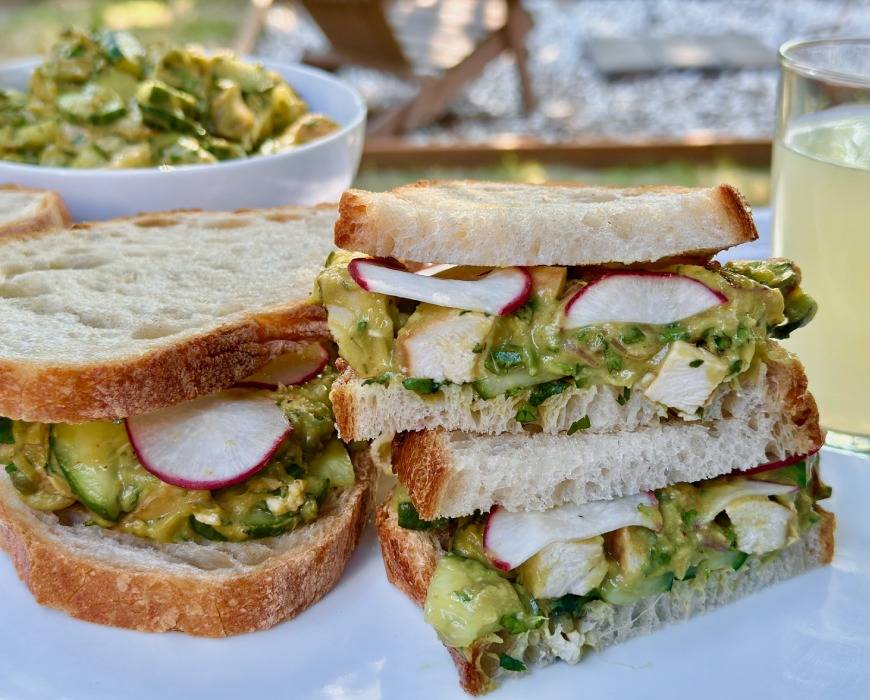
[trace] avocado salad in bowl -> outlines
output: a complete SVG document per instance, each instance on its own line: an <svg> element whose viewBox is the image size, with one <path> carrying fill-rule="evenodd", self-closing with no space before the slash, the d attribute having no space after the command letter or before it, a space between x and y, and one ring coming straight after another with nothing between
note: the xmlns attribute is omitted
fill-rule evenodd
<svg viewBox="0 0 870 700"><path fill-rule="evenodd" d="M233 210L335 201L355 177L362 151L367 110L359 93L342 81L319 69L187 47L142 43L125 31L69 29L61 33L44 58L0 64L0 181L59 192L75 220L100 220L142 212L192 208Z"/></svg>
<svg viewBox="0 0 870 700"><path fill-rule="evenodd" d="M0 156L4 160L48 166L79 168L128 168L207 163L281 152L327 135L339 129L335 121L323 114L312 113L293 87L276 72L223 53L208 56L198 50L141 45L130 33L115 31L84 32L69 29L60 36L43 63L34 70L26 92L0 88Z"/></svg>

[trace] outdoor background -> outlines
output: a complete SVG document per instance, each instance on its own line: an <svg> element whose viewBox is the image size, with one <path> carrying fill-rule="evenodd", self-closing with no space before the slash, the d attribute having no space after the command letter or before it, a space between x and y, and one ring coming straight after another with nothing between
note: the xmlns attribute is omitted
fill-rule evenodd
<svg viewBox="0 0 870 700"><path fill-rule="evenodd" d="M772 134L777 76L776 51L781 43L794 37L839 34L870 35L870 0L524 0L535 25L526 39L529 69L538 104L532 112L523 114L513 56L505 53L490 63L434 125L410 132L391 144L388 154L367 149L357 183L378 189L423 177L467 177L532 181L577 180L625 184L636 183L706 184L725 180L733 182L756 204L765 204L769 196L768 162L765 147ZM253 9L246 0L24 0L0 3L0 60L41 53L62 26L127 28L147 40L200 44L210 47L235 47ZM729 35L754 38L764 52L762 67L691 70L658 69L613 76L605 75L589 54L592 41L619 38L632 40ZM290 63L300 60L305 52L326 49L326 40L303 8L294 2L276 2L264 13L251 45L253 54ZM413 94L413 84L364 67L344 67L337 73L357 87L375 113L399 104ZM520 142L548 146L545 155L510 145ZM450 158L450 150L481 147L466 156ZM710 147L700 155L684 147L700 144ZM591 157L585 145L608 146ZM417 0L420 6L436 6L440 0Z"/></svg>

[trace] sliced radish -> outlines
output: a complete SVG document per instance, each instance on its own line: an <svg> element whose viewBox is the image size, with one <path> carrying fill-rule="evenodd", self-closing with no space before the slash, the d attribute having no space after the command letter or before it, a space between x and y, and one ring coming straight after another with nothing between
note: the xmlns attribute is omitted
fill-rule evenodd
<svg viewBox="0 0 870 700"><path fill-rule="evenodd" d="M644 526L653 529L660 529L662 523L651 514L643 512L638 506L656 507L657 501L652 491L608 501L599 501L576 506L565 506L542 512L510 512L497 506L490 514L484 530L484 549L495 565L504 570L511 570L522 564L545 547L555 542L586 539L632 525Z"/></svg>
<svg viewBox="0 0 870 700"><path fill-rule="evenodd" d="M729 504L738 499L748 496L770 496L783 495L796 492L797 486L738 478L709 486L704 488L700 501L695 526L699 527L710 522L715 519L717 515L725 510Z"/></svg>
<svg viewBox="0 0 870 700"><path fill-rule="evenodd" d="M320 373L329 361L329 354L322 345L314 343L304 346L299 350L283 354L275 358L257 372L237 384L238 387L256 388L273 390L281 386L288 386L301 384L311 379Z"/></svg>
<svg viewBox="0 0 870 700"><path fill-rule="evenodd" d="M576 293L566 304L562 325L566 328L576 328L598 323L611 322L642 323L660 325L676 322L727 302L727 297L693 278L670 272L638 271L628 271L606 274L591 282Z"/></svg>
<svg viewBox="0 0 870 700"><path fill-rule="evenodd" d="M485 312L497 315L507 315L524 304L528 298L531 288L531 276L525 268L516 267L497 269L476 280L471 281L443 279L429 275L408 272L389 266L382 261L363 258L356 258L349 263L348 270L353 279L365 290L456 309Z"/></svg>
<svg viewBox="0 0 870 700"><path fill-rule="evenodd" d="M735 474L747 475L751 475L787 467L809 458L818 453L821 448L819 447L805 454L795 455L779 460L761 465L747 470L736 471Z"/></svg>
<svg viewBox="0 0 870 700"><path fill-rule="evenodd" d="M144 468L166 483L190 489L207 490L225 487L242 481L265 466L292 428L283 412L266 392L243 389L230 389L125 420L128 436L138 459Z"/></svg>

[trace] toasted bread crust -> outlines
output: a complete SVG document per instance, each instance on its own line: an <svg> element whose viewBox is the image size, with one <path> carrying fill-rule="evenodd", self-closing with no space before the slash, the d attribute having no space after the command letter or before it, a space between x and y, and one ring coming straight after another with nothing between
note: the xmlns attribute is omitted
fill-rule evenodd
<svg viewBox="0 0 870 700"><path fill-rule="evenodd" d="M36 196L41 195L45 198L37 211L28 217L12 221L0 226L0 236L26 235L55 229L68 227L71 223L71 218L67 208L59 194L54 191L37 189L11 184L0 185L0 191L13 191L25 193L31 193Z"/></svg>
<svg viewBox="0 0 870 700"><path fill-rule="evenodd" d="M392 453L392 467L399 480L408 491L412 501L422 517L428 519L439 518L454 469L452 455L446 444L442 430L424 430L400 434L394 439ZM781 386L788 387L783 400L785 419L799 428L806 442L815 450L824 444L824 433L820 427L817 404L808 390L807 379L802 365L798 361L788 362L775 362L768 365L768 385L772 387ZM333 391L333 403L341 406L343 423L339 417L339 409L334 412L343 435L353 434L343 432L345 424L353 428L353 409L346 406L342 392ZM578 445L583 439L583 435L577 435Z"/></svg>
<svg viewBox="0 0 870 700"><path fill-rule="evenodd" d="M198 636L221 637L265 629L294 616L318 601L336 584L359 539L372 505L374 469L366 453L355 456L356 482L343 509L324 516L332 519L324 536L303 551L292 550L270 558L244 573L219 575L211 571L146 568L110 561L69 546L48 531L46 525L21 504L8 501L17 498L8 482L0 499L0 546L10 554L18 574L39 603L87 621L148 632L179 631Z"/></svg>
<svg viewBox="0 0 870 700"><path fill-rule="evenodd" d="M226 325L208 334L188 339L169 348L160 348L129 361L98 365L49 367L0 360L0 416L27 421L76 423L137 415L228 387L248 376L275 357L292 349L298 341L329 339L323 308L299 302L285 309Z"/></svg>
<svg viewBox="0 0 870 700"><path fill-rule="evenodd" d="M444 553L436 539L430 533L408 530L400 527L388 500L378 507L376 515L377 529L388 580L420 606L424 604L428 587L439 559ZM460 683L464 690L473 695L480 695L491 689L491 681L479 670L479 660L485 650L481 644L471 648L470 659L457 649L447 647L457 669ZM822 552L819 564L829 564L832 560L835 547L836 518L832 514L817 505L818 512L822 515L820 538ZM427 563L425 567L418 567L421 560Z"/></svg>
<svg viewBox="0 0 870 700"><path fill-rule="evenodd" d="M0 358L0 416L25 421L79 423L94 420L122 418L154 410L228 387L249 375L280 354L290 351L299 342L330 339L324 308L304 301L288 299L286 304L252 313L245 318L225 323L203 334L187 337L177 343L113 362L86 364L50 364ZM171 224L173 215L202 212L195 208L118 218L115 222L131 221L144 228L160 228ZM302 218L308 209L300 207L284 207L261 212L271 221L280 222ZM1 240L24 239L50 242L51 236L61 229L29 230L6 236ZM88 230L108 222L78 223L71 230ZM232 216L258 210L241 209L222 213L229 221ZM310 209L331 210L334 205L319 205Z"/></svg>
<svg viewBox="0 0 870 700"><path fill-rule="evenodd" d="M735 245L757 239L758 235L747 200L732 186L725 183L712 188L690 188L673 186L605 187L580 183L554 182L543 185L465 181L432 181L409 183L385 193L373 193L361 190L348 190L341 196L334 240L338 247L381 257L395 257L417 263L448 263L482 265L540 265L557 264L590 265L647 262L683 256L704 258ZM546 212L549 205L561 196L565 207L577 207L578 221L587 226L585 217L579 215L580 208L601 205L601 200L577 201L572 194L581 191L596 193L608 192L623 199L660 195L661 199L683 197L680 206L685 208L689 198L703 193L709 214L717 223L712 223L696 210L686 214L709 234L702 237L684 232L678 240L651 247L643 255L633 248L632 235L605 233L601 222L589 224L586 236L607 235L609 242L594 254L579 239L555 259L548 252L562 235L543 234L532 236L520 246L506 246L510 239L492 233L503 221L494 210L502 204L522 202L521 215L524 224L530 221L540 224L554 220ZM468 249L467 240L470 233L475 234L475 240L491 244ZM480 197L475 210L469 198Z"/></svg>

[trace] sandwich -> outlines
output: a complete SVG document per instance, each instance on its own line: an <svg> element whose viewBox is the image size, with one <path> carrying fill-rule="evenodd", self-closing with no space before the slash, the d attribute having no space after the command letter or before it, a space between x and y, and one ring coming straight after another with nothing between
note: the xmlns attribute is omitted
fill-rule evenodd
<svg viewBox="0 0 870 700"><path fill-rule="evenodd" d="M286 208L217 212L178 211L6 236L0 240L0 501L0 544L39 603L88 621L145 631L179 631L202 636L224 636L268 628L311 606L335 585L356 544L371 506L373 468L365 452L356 453L337 438L328 394L335 372L323 310L304 299L331 244L334 208Z"/></svg>
<svg viewBox="0 0 870 700"><path fill-rule="evenodd" d="M318 277L314 298L324 305L340 358L331 396L339 435L345 440L370 441L373 461L397 475L397 489L378 509L376 522L388 579L418 604L457 664L462 686L474 695L491 689L499 679L560 658L574 664L587 652L708 610L832 559L834 518L817 503L830 494L819 473L817 453L824 440L802 365L776 342L812 320L816 303L801 288L800 268L786 259L716 263L715 253L758 237L749 208L735 188L611 188L426 181L381 194L352 190L342 196L334 235L338 248Z"/></svg>
<svg viewBox="0 0 870 700"><path fill-rule="evenodd" d="M43 231L48 229L65 227L70 224L70 217L65 204L59 195L55 191L34 189L15 185L5 184L0 186L0 236Z"/></svg>

